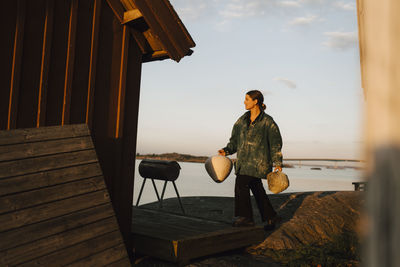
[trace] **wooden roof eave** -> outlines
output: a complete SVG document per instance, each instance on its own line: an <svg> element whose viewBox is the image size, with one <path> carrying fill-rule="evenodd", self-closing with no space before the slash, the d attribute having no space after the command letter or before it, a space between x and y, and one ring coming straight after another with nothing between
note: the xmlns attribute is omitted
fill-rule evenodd
<svg viewBox="0 0 400 267"><path fill-rule="evenodd" d="M167 52L163 51L156 51L151 54L147 54L143 55L143 62L145 63L154 61L167 59L170 58L170 57ZM189 49L189 51L186 56L189 56L193 54L193 50ZM176 61L179 62L179 61L180 60Z"/></svg>
<svg viewBox="0 0 400 267"><path fill-rule="evenodd" d="M172 6L168 0L106 0L121 24L127 25L131 28L130 32L138 44L143 54L143 62L148 62L156 60L162 60L170 58L178 62L185 56L193 54L193 50L189 49L195 46L194 42ZM144 19L146 24L147 30L141 29L136 22Z"/></svg>

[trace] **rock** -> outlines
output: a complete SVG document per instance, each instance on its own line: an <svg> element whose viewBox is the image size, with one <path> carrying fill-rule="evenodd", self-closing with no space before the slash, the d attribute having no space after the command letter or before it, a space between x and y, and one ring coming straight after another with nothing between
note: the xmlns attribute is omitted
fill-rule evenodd
<svg viewBox="0 0 400 267"><path fill-rule="evenodd" d="M295 249L302 245L323 245L327 242L332 241L345 232L356 232L362 206L361 192L349 191L331 192L299 193L290 194L287 200L281 204L277 211L283 218L283 222L280 227L270 234L263 243L253 247L253 249L260 249L265 248L277 250L288 249Z"/></svg>
<svg viewBox="0 0 400 267"><path fill-rule="evenodd" d="M326 192L304 193L291 194L279 207L278 211L282 216L284 220L282 224L274 231L270 233L262 243L248 248L248 252L255 255L262 255L272 258L276 261L285 264L295 264L292 266L302 266L303 264L329 266L358 266L359 256L359 243L358 239L360 215L364 201L362 192L349 191L347 192Z"/></svg>

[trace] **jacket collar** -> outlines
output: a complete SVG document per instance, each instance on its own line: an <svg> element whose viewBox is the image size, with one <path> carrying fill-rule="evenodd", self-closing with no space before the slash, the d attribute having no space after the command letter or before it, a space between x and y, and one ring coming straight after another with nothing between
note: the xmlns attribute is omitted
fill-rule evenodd
<svg viewBox="0 0 400 267"><path fill-rule="evenodd" d="M253 126L255 124L263 118L265 113L263 112L265 111L260 111L259 115L257 117L253 122ZM246 117L245 115L245 120L248 126L250 125L250 117L251 113L252 112L248 111L245 113Z"/></svg>

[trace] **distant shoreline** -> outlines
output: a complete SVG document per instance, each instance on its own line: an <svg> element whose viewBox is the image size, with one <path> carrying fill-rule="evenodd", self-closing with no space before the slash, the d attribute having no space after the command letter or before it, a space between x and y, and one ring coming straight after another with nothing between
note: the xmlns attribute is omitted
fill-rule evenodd
<svg viewBox="0 0 400 267"><path fill-rule="evenodd" d="M153 159L160 160L175 161L184 162L201 163L205 163L205 161L209 158L206 156L192 156L194 155L175 153L176 152L172 153L154 154L150 154L142 155L138 153L136 156L136 159ZM283 166L281 167L288 168L293 168L293 165L289 164L283 164ZM233 162L237 159L232 159Z"/></svg>
<svg viewBox="0 0 400 267"><path fill-rule="evenodd" d="M206 156L196 156L188 154L182 154L174 152L173 153L153 154L141 154L137 153L136 159L151 159L171 161L185 162L198 163L204 163L209 158ZM308 164L304 162L313 161L319 161L342 162L357 162L361 163L364 162L359 160L339 159L285 159L288 161L295 162L297 161L302 163L298 164L294 163L289 164L284 162L282 168L294 168L295 165L304 166L312 166L323 167L329 169L344 169L348 168L360 170L364 168L353 166L333 166L322 164ZM235 157L232 161L236 161Z"/></svg>
<svg viewBox="0 0 400 267"><path fill-rule="evenodd" d="M138 153L136 156L136 159L151 159L164 160L173 161L188 162L201 163L205 163L208 157L204 156L195 156L187 154L181 154L177 153L172 153L154 154L150 154L142 155Z"/></svg>

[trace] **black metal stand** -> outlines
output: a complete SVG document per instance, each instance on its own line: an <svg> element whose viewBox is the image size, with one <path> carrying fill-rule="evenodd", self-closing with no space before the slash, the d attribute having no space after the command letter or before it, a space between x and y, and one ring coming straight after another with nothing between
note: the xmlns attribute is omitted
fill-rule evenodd
<svg viewBox="0 0 400 267"><path fill-rule="evenodd" d="M160 197L154 181L154 179L150 178L152 181L153 186L159 203L159 208L162 208L162 203L168 181L165 181L163 187L161 198ZM182 202L181 201L180 196L177 189L175 182L176 181L170 181L173 183L174 189L176 193L181 209L182 209L182 213L185 214L185 213ZM137 207L139 204L140 198L141 198L145 183L147 178L144 178L139 194L136 204Z"/></svg>

